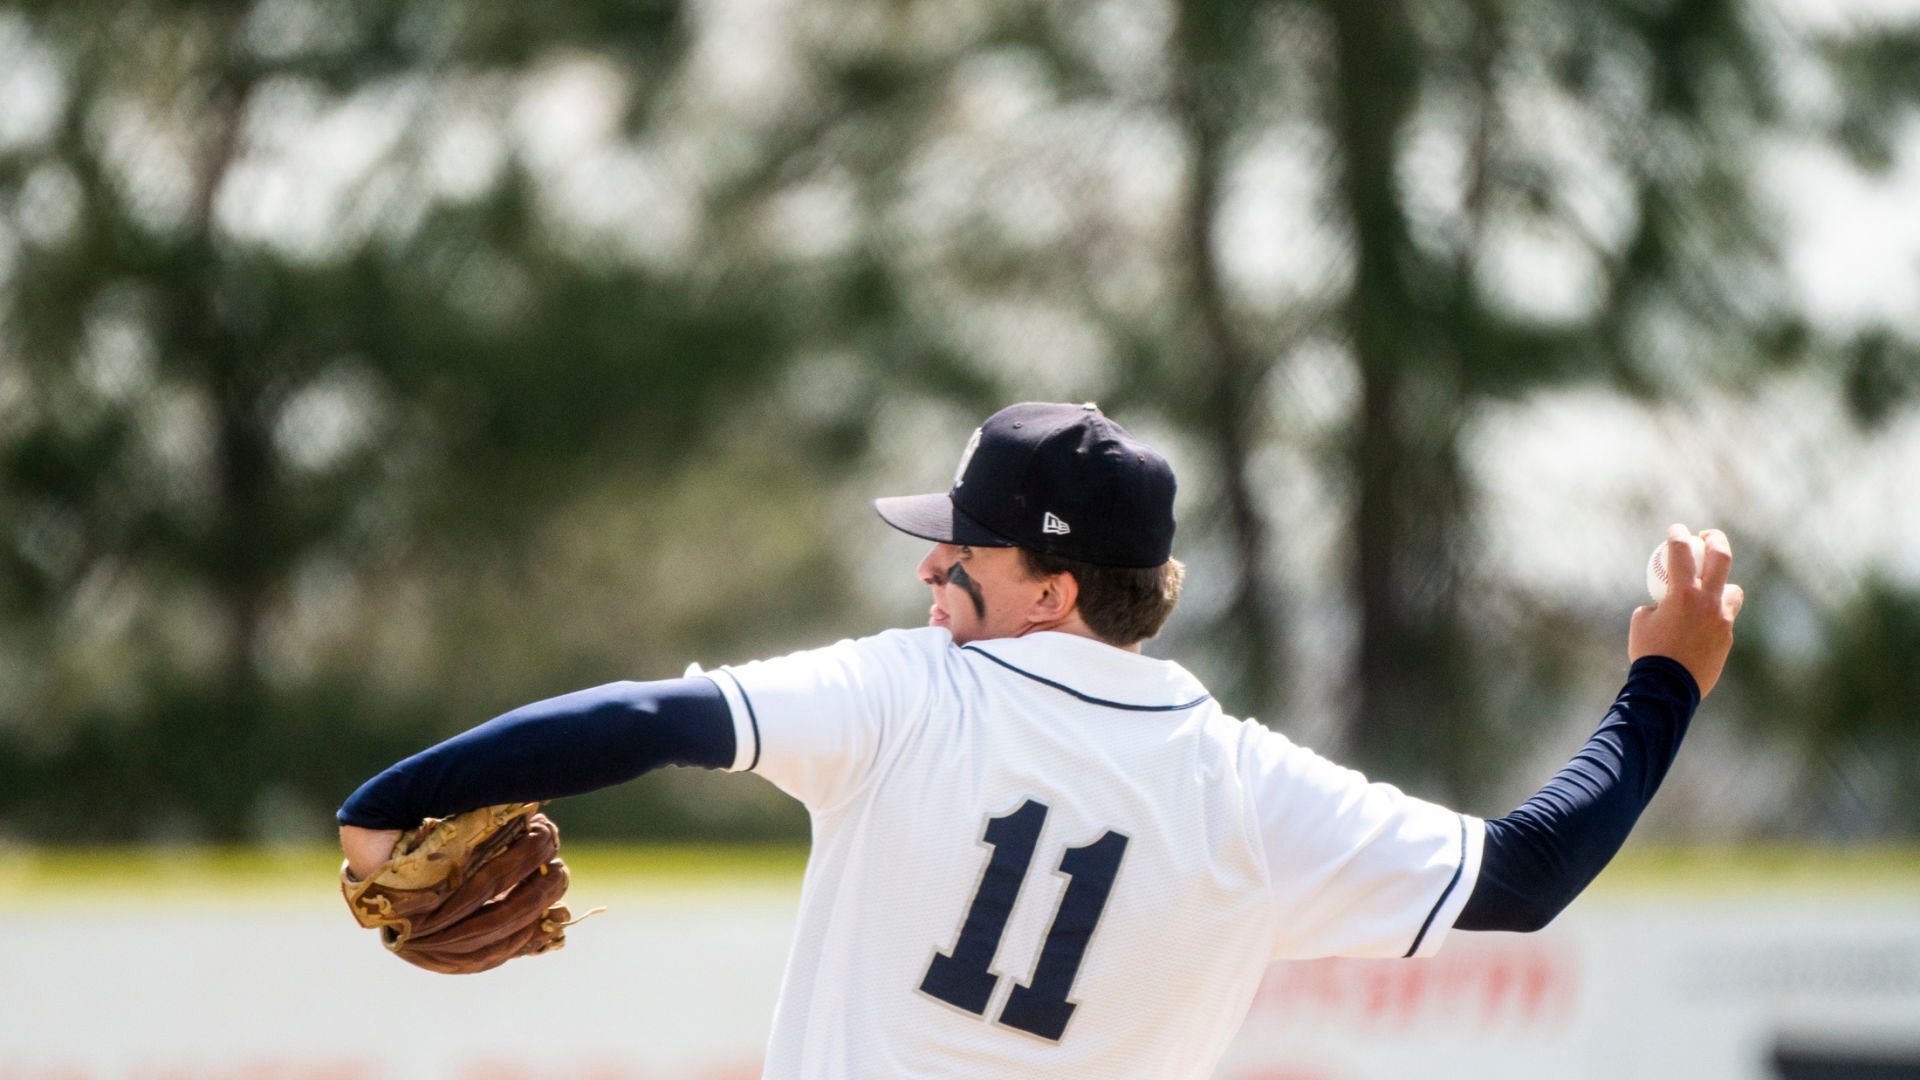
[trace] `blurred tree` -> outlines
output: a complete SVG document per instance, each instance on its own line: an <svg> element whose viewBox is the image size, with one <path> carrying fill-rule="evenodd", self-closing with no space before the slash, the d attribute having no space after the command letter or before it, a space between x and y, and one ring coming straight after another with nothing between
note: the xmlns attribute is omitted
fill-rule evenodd
<svg viewBox="0 0 1920 1080"><path fill-rule="evenodd" d="M1161 358L1135 370L1144 400L1157 400L1210 455L1220 527L1235 558L1234 589L1209 633L1235 706L1269 714L1285 699L1275 559L1287 547L1254 494L1276 482L1257 473L1264 448L1304 438L1272 427L1273 373L1332 346L1351 364L1355 388L1330 471L1348 517L1350 597L1357 628L1346 692L1345 748L1356 763L1426 790L1461 796L1505 766L1482 749L1494 706L1481 695L1491 660L1465 592L1484 569L1473 562L1478 506L1462 453L1480 405L1579 380L1652 398L1729 385L1804 353L1805 337L1780 288L1768 219L1751 193L1753 155L1763 132L1784 128L1765 23L1740 3L1638 7L1482 2L1417 6L1388 1L1235 5L1182 0L1168 35L1167 113L1183 132L1186 179L1179 237L1166 258L1180 268L1187 319L1162 326ZM1337 238L1318 266L1294 268L1303 293L1263 297L1243 270L1236 281L1232 206L1276 143L1306 144L1307 196L1282 212L1314 217Z"/></svg>
<svg viewBox="0 0 1920 1080"><path fill-rule="evenodd" d="M1466 449L1488 407L1574 382L1659 400L1745 389L1785 362L1832 361L1859 422L1887 428L1912 410L1915 350L1896 327L1824 334L1782 289L1768 221L1750 196L1755 150L1771 132L1809 132L1884 165L1914 98L1911 34L1853 36L1817 54L1845 92L1836 114L1813 119L1781 108L1780 29L1747 4L1353 0L808 1L766 6L722 0L575 0L523 10L444 0L65 3L31 0L1 12L0 205L0 778L4 826L32 835L263 835L307 828L371 765L522 699L612 674L671 675L687 658L736 659L873 618L834 470L936 477L969 423L1011 398L1095 399L1181 456L1184 550L1199 562L1174 641L1235 711L1274 717L1320 682L1336 682L1350 758L1427 794L1463 796L1507 763L1480 751L1520 698L1531 716L1578 676L1575 643L1597 616L1512 592L1471 555L1486 524ZM695 834L797 827L793 812L705 799L695 777L590 802L592 824ZM1873 672L1834 663L1821 685L1871 685ZM1887 584L1878 627L1898 627L1899 589Z"/></svg>
<svg viewBox="0 0 1920 1080"><path fill-rule="evenodd" d="M1813 752L1802 781L1810 802L1821 807L1830 831L1851 838L1920 834L1920 734L1912 719L1920 713L1920 680L1908 666L1920 652L1920 592L1879 578L1865 582L1860 595L1832 619L1827 655L1805 683L1799 713L1803 721L1799 734Z"/></svg>
<svg viewBox="0 0 1920 1080"><path fill-rule="evenodd" d="M1655 400L1740 389L1816 349L1781 281L1770 221L1751 191L1761 140L1802 123L1781 110L1778 27L1742 3L1593 7L1557 4L1217 3L956 6L854 5L797 25L798 48L835 108L809 111L765 166L784 193L852 178L861 211L841 307L820 307L824 324L876 327L929 362L886 392L954 394L972 411L1014 396L1097 396L1127 417L1172 423L1201 457L1182 542L1230 554L1228 594L1181 634L1232 708L1271 716L1288 695L1284 556L1293 542L1268 510L1274 446L1320 447L1273 422L1274 373L1330 346L1352 367L1354 390L1329 466L1347 526L1356 643L1346 680L1348 750L1365 766L1442 793L1464 794L1507 765L1480 750L1504 707L1481 694L1504 647L1492 634L1546 635L1567 613L1540 609L1522 626L1491 626L1465 596L1489 569L1474 562L1479 506L1462 450L1484 405L1579 381ZM1266 296L1245 269L1244 203L1274 145L1297 142L1318 185L1287 212L1319 216L1337 240L1300 296ZM1550 655L1526 711L1537 716L1569 668ZM1181 176L1168 199L1139 177ZM1855 383L1888 381L1875 360Z"/></svg>
<svg viewBox="0 0 1920 1080"><path fill-rule="evenodd" d="M1814 808L1805 819L1777 823L1780 831L1811 830L1846 839L1920 835L1920 736L1912 718L1920 713L1920 679L1910 666L1920 651L1920 583L1874 568L1813 609L1820 647L1801 657L1763 635L1748 664L1757 691L1786 706L1771 710L1769 727L1803 752L1794 806ZM1831 107L1813 110L1808 124L1823 142L1844 152L1868 174L1887 175L1903 157L1920 153L1912 134L1920 113L1920 24L1907 20L1823 33L1810 43L1835 91ZM1879 321L1822 336L1818 351L1837 368L1841 400L1860 431L1876 434L1913 417L1920 399L1920 327L1906 319L1898 326ZM1781 575L1786 591L1806 605L1805 567L1786 566ZM1919 460L1897 470L1909 488Z"/></svg>
<svg viewBox="0 0 1920 1080"><path fill-rule="evenodd" d="M1398 777L1425 777L1458 794L1484 777L1477 730L1486 722L1476 688L1488 675L1462 604L1474 528L1474 493L1459 456L1477 402L1571 379L1603 380L1637 393L1681 392L1779 361L1793 342L1768 239L1772 228L1750 193L1755 138L1780 117L1769 58L1755 14L1739 3L1604 6L1485 2L1421 6L1382 2L1323 4L1338 72L1329 109L1338 147L1334 184L1353 252L1353 277L1340 314L1361 381L1353 438L1355 589L1361 621L1350 741L1358 761Z"/></svg>
<svg viewBox="0 0 1920 1080"><path fill-rule="evenodd" d="M649 235L699 211L697 191L631 227L632 245L574 239L577 216L610 211L572 204L547 170L627 167L658 129L675 125L674 76L687 61L682 10L670 3L579 3L517 13L474 4L287 3L29 4L4 17L5 41L47 114L0 145L7 265L0 277L0 545L8 620L7 769L28 776L9 787L4 812L32 833L126 837L138 829L229 837L275 831L281 807L325 808L378 758L462 718L420 692L384 697L349 667L329 668L308 627L331 604L362 605L331 638L348 642L409 564L525 571L540 562L533 528L590 482L677 470L720 416L777 372L782 325L764 281L722 258L649 258ZM563 148L560 162L540 161L539 133L581 108L615 112L602 144ZM655 209L629 191L613 193L632 214ZM356 740L337 739L339 721L359 713ZM508 143L500 129L516 122L534 133Z"/></svg>
<svg viewBox="0 0 1920 1080"><path fill-rule="evenodd" d="M1177 258L1192 306L1190 362L1163 387L1181 419L1209 448L1234 568L1233 594L1210 630L1219 643L1216 662L1228 672L1220 691L1247 715L1277 716L1284 700L1286 652L1272 570L1276 548L1272 525L1258 503L1254 456L1267 435L1263 383L1270 368L1231 302L1221 250L1221 208L1235 137L1257 121L1243 90L1259 66L1258 7L1187 0L1181 3L1171 51L1174 71L1171 106L1183 132L1187 169Z"/></svg>

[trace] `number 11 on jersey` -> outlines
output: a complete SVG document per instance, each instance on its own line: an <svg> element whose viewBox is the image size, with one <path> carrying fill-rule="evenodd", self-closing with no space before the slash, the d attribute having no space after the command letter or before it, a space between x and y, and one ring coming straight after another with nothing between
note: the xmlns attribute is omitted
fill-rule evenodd
<svg viewBox="0 0 1920 1080"><path fill-rule="evenodd" d="M983 840L993 851L951 951L935 954L919 987L923 993L982 1017L999 979L990 969L1033 858L1049 808L1030 798L1010 814L988 821ZM1012 988L997 1023L1058 1042L1077 1004L1067 998L1102 914L1130 838L1109 829L1091 844L1065 850L1058 871L1070 878L1040 951L1031 982Z"/></svg>

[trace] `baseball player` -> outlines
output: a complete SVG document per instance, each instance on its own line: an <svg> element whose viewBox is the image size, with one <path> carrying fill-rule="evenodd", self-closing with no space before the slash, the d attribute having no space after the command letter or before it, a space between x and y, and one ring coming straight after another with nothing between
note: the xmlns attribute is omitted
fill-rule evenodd
<svg viewBox="0 0 1920 1080"><path fill-rule="evenodd" d="M916 571L932 592L928 624L662 682L610 684L519 708L391 767L356 791L337 815L351 873L378 867L398 833L432 814L588 792L669 764L758 773L809 807L814 835L795 935L766 1056L766 1077L1207 1077L1229 1045L1270 962L1286 957L1428 957L1453 930L1535 930L1550 921L1609 861L1666 773L1698 703L1720 674L1741 600L1725 534L1707 530L1701 567L1674 525L1666 548L1676 583L1664 601L1633 613L1626 684L1590 741L1533 797L1506 817L1481 821L1369 781L1260 725L1231 717L1183 666L1141 654L1177 601L1183 567L1171 557L1175 479L1165 459L1090 405L1018 404L992 415L966 445L949 492L877 500L887 523L933 544Z"/></svg>

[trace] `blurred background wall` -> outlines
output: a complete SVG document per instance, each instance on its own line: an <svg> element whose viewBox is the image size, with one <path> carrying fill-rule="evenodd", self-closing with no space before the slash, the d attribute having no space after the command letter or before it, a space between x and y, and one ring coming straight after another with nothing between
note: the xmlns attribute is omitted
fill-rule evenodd
<svg viewBox="0 0 1920 1080"><path fill-rule="evenodd" d="M0 1080L755 1080L794 925L801 851L569 848L573 902L607 905L607 912L569 930L566 949L469 977L448 978L398 963L347 918L327 888L324 858L226 858L0 860ZM1913 862L1889 874L1885 858L1824 859L1815 875L1798 876L1749 858L1650 859L1638 844L1546 932L1454 934L1433 960L1321 960L1273 964L1214 1080L1902 1080L1920 1075L1920 941Z"/></svg>
<svg viewBox="0 0 1920 1080"><path fill-rule="evenodd" d="M1228 706L1418 793L1487 815L1506 811L1577 745L1617 688L1645 556L1670 521L1729 529L1749 599L1735 656L1642 834L1669 840L1914 841L1920 820L1920 8L1801 0L1084 0L555 0L534 6L442 0L8 0L0 9L0 842L324 842L338 801L389 760L527 700L615 678L656 678L922 621L917 546L872 518L866 497L943 488L970 429L1016 399L1093 400L1175 460L1189 595L1153 653L1186 661ZM573 802L571 836L797 840L805 815L760 783L678 773Z"/></svg>

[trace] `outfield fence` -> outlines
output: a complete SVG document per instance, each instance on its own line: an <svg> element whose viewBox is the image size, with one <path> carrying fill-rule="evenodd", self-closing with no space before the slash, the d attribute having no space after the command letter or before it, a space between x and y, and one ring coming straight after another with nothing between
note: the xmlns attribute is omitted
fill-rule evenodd
<svg viewBox="0 0 1920 1080"><path fill-rule="evenodd" d="M573 929L566 950L468 978L431 975L394 961L352 923L330 886L325 858L155 857L118 871L112 858L12 859L0 881L0 1080L744 1080L757 1075L793 923L800 855L791 852L724 855L586 852L576 858L575 899L610 911ZM1920 1071L1920 883L1911 854L1856 859L1852 871L1821 873L1822 863L1667 853L1630 858L1545 933L1454 935L1438 958L1425 961L1322 960L1275 965L1260 991L1219 1080L1371 1080L1375 1078L1793 1080L1815 1077L1910 1076Z"/></svg>

